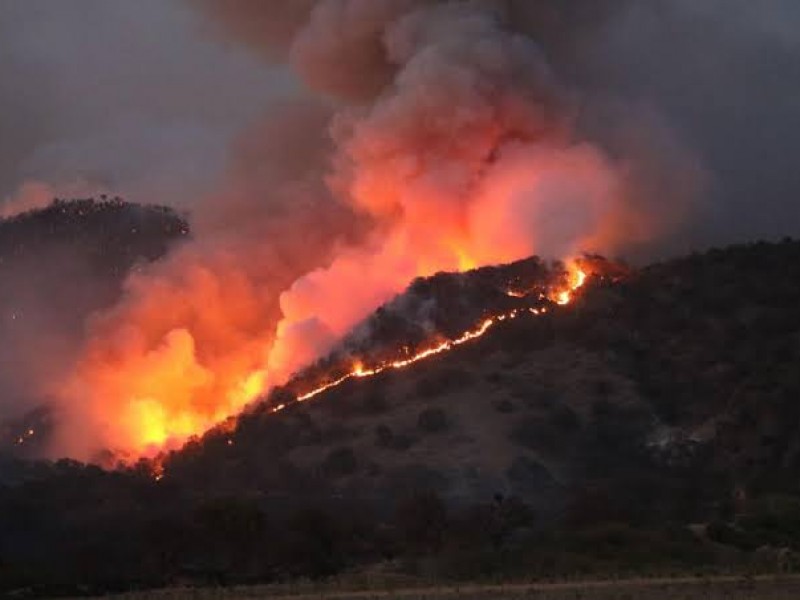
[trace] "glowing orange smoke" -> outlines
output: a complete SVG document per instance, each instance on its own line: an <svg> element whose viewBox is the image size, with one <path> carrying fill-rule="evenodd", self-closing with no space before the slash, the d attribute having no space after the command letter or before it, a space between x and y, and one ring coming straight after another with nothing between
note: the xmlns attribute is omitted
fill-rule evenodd
<svg viewBox="0 0 800 600"><path fill-rule="evenodd" d="M240 411L266 388L266 376L261 366L272 338L268 302L262 299L259 290L232 265L222 262L220 268L212 271L213 262L203 265L193 264L184 253L175 257L176 262L160 265L169 276L157 272L129 280L127 300L91 324L93 334L71 378L57 392L65 399L65 425L59 429L56 452L91 461L101 449L111 450L121 459L133 459L176 446ZM181 269L179 276L173 275L176 263Z"/></svg>
<svg viewBox="0 0 800 600"><path fill-rule="evenodd" d="M90 398L102 403L104 395L121 397L127 399L121 406L123 412L104 422L110 437L117 445L114 449L118 459L134 459L140 456L154 456L165 449L177 447L187 439L225 421L230 428L235 421L230 418L267 390L267 372L258 368L241 372L234 368L230 377L218 365L216 372L201 367L192 340L186 331L172 331L166 337L166 342L156 352L125 354L112 361L105 353L86 362L83 383L91 385ZM346 374L299 395L297 401L306 401L350 379L369 377L390 369L402 369L481 337L497 323L516 318L523 312L538 315L548 312L546 307L514 310L487 318L476 327L453 339L442 341L411 356L368 367L358 363ZM587 276L577 262L569 262L566 277L565 288L553 290L551 300L560 304L569 303L575 290L584 284ZM101 418L108 414L101 404L93 404L88 417ZM286 408L284 403L272 408L276 413ZM110 351L105 343L97 351ZM519 296L527 296L526 292L513 292ZM538 298L545 299L537 290Z"/></svg>

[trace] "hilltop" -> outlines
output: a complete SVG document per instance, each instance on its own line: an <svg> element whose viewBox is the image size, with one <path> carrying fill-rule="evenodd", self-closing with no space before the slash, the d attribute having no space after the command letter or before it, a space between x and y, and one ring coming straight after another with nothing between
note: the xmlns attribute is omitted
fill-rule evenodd
<svg viewBox="0 0 800 600"><path fill-rule="evenodd" d="M94 312L112 305L120 296L125 278L134 270L165 255L171 246L187 237L190 231L186 219L167 207L138 205L115 198L56 200L47 207L0 220L0 338L3 342L0 352L0 453L14 450L27 453L45 440L51 413L39 390L43 371L51 374L64 367L79 348L87 318ZM19 407L30 407L37 402L42 404L26 412Z"/></svg>

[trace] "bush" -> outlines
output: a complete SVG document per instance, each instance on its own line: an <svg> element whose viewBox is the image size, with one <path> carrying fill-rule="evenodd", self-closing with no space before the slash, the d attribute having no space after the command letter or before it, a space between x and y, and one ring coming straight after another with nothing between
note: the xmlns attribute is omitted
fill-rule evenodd
<svg viewBox="0 0 800 600"><path fill-rule="evenodd" d="M378 394L370 394L362 400L360 408L366 414L372 415L384 413L388 408L388 404L384 398L384 397Z"/></svg>
<svg viewBox="0 0 800 600"><path fill-rule="evenodd" d="M446 413L441 408L429 408L424 410L419 414L417 424L420 429L428 433L436 433L444 431L448 428L448 421Z"/></svg>
<svg viewBox="0 0 800 600"><path fill-rule="evenodd" d="M472 379L472 375L468 372L464 370L455 368L448 368L423 375L417 382L415 389L417 396L424 398L429 398L439 396L452 391L460 389L469 384Z"/></svg>
<svg viewBox="0 0 800 600"><path fill-rule="evenodd" d="M396 434L387 426L382 424L375 428L375 442L376 446L383 448L400 451L406 450L413 445L414 441L410 436L403 434Z"/></svg>
<svg viewBox="0 0 800 600"><path fill-rule="evenodd" d="M349 447L340 447L330 451L322 465L322 470L325 475L333 477L339 477L352 474L357 470L357 460L354 451Z"/></svg>
<svg viewBox="0 0 800 600"><path fill-rule="evenodd" d="M444 504L437 494L429 491L416 493L400 502L395 517L395 524L407 549L414 552L427 552L434 551L440 548L447 525L447 514Z"/></svg>

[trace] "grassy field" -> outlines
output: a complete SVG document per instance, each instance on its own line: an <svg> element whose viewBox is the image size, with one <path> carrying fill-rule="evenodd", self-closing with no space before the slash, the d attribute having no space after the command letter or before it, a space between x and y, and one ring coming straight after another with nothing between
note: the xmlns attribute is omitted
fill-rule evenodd
<svg viewBox="0 0 800 600"><path fill-rule="evenodd" d="M587 581L579 582L444 586L387 590L347 590L332 586L318 586L308 585L235 587L229 588L175 588L108 596L116 600L229 600L270 598L300 600L334 599L339 600L425 600L453 598L472 600L637 600L800 600L800 576L754 577L675 578L669 579L636 579L613 581Z"/></svg>

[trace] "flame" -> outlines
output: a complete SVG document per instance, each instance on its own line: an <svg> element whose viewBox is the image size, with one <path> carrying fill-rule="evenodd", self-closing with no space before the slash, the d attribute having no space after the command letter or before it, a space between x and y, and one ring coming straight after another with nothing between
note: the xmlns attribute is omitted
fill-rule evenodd
<svg viewBox="0 0 800 600"><path fill-rule="evenodd" d="M257 367L247 370L235 364L229 378L220 367L213 370L200 366L193 340L184 332L171 332L164 345L149 354L137 355L136 361L124 355L124 368L101 352L100 359L88 363L92 397L101 402L108 396L128 397L120 416L108 425L114 427L112 437L124 451L116 451L122 460L154 455L179 446L186 440L215 426L221 430L232 431L236 421L234 415L263 394L269 387L268 371ZM516 318L523 313L539 315L548 313L547 305L536 308L518 309L488 317L476 326L455 338L442 341L408 356L408 347L400 348L405 357L374 365L353 364L349 372L299 395L295 400L304 402L351 379L371 377L390 369L403 369L481 337L497 323ZM549 300L562 305L571 302L575 291L585 283L588 274L574 260L567 265L564 288L554 290L549 298L536 289L525 292L510 290L509 295L530 296L541 301ZM107 415L106 406L97 404L95 415ZM284 410L288 404L283 403L271 408L272 413ZM159 480L163 472L155 472L154 477Z"/></svg>
<svg viewBox="0 0 800 600"><path fill-rule="evenodd" d="M516 309L487 318L475 329L466 331L460 336L454 339L444 341L432 347L423 350L408 358L389 361L370 368L365 367L362 363L358 362L353 365L351 371L335 380L323 384L296 397L297 402L304 402L317 396L328 390L336 387L353 378L363 378L370 377L391 369L402 369L419 362L448 351L454 348L480 338L497 323L515 318L526 311L530 314L537 316L547 313L547 307L539 308ZM567 288L556 292L556 304L565 305L571 302L575 291L582 287L585 283L588 275L574 260L568 263ZM276 413L285 409L288 405L282 403L272 408L271 412ZM511 295L518 297L525 297L523 293L517 292ZM407 351L407 347L403 347L403 351Z"/></svg>
<svg viewBox="0 0 800 600"><path fill-rule="evenodd" d="M512 320L525 313L536 316L547 314L548 309L545 305L538 308L532 307L516 309L487 318L476 327L453 339L443 341L429 348L420 351L407 358L388 361L373 367L367 367L361 362L355 362L348 373L334 380L322 384L296 397L296 402L301 403L312 399L331 389L335 388L352 379L368 378L389 370L400 370L444 353L482 337L496 324L508 320ZM557 304L564 305L572 301L576 290L583 286L588 276L574 261L568 264L567 289L555 292L558 299ZM248 393L256 393L263 381L264 374L257 372L248 377L244 384L245 398ZM162 481L165 473L162 453L151 462L151 475L155 481ZM230 417L215 428L221 432L232 433L235 428L236 418ZM281 413L291 405L286 403L280 403L270 408L269 414ZM229 447L235 444L233 437L228 437L225 442ZM406 345L399 350L405 354L410 350ZM528 294L519 293L514 297L523 297ZM546 298L540 294L539 299Z"/></svg>
<svg viewBox="0 0 800 600"><path fill-rule="evenodd" d="M570 261L567 266L568 270L567 278L568 278L567 286L563 289L556 291L553 297L554 302L560 305L566 305L571 301L574 291L583 286L588 276L586 272L574 261Z"/></svg>

